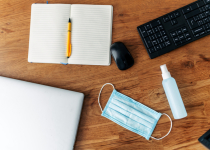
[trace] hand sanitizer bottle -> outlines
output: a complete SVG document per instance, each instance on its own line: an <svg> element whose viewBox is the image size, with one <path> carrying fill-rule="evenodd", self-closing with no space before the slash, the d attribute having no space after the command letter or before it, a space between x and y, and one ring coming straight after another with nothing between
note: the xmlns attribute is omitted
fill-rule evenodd
<svg viewBox="0 0 210 150"><path fill-rule="evenodd" d="M175 79L171 77L170 71L169 73L166 66L166 64L160 66L162 73L162 75L163 79L162 84L168 100L171 110L173 114L174 119L179 119L183 118L187 116L187 113L183 102L177 85Z"/></svg>

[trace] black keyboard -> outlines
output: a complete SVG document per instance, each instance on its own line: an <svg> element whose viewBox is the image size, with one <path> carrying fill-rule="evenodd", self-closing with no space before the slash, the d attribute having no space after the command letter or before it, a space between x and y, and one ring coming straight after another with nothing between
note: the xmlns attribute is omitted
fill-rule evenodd
<svg viewBox="0 0 210 150"><path fill-rule="evenodd" d="M137 29L141 37L149 55L151 59L164 54L185 45L203 37L210 34L210 0L199 0L165 15L158 18L154 20L137 27Z"/></svg>

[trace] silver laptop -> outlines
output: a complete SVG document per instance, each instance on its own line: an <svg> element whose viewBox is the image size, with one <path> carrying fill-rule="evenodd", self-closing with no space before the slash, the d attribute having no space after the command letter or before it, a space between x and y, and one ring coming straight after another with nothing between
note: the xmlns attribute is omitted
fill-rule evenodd
<svg viewBox="0 0 210 150"><path fill-rule="evenodd" d="M8 78L0 77L0 150L69 150L73 149L80 117L84 96L82 93L75 92L57 88L32 83Z"/></svg>

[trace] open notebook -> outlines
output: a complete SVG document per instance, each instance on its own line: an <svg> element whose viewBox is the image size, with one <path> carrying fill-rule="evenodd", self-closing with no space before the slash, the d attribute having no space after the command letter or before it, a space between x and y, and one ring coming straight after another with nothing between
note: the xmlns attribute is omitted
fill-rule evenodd
<svg viewBox="0 0 210 150"><path fill-rule="evenodd" d="M62 63L75 64L98 65L110 65L111 59L110 54L110 50L112 30L112 25L113 7L110 5L98 5L68 4L32 4L31 13L30 37L29 42L29 47L28 62L47 63ZM70 58L66 58L67 37L68 23L69 18L71 18L72 27L71 30L71 36L72 52Z"/></svg>

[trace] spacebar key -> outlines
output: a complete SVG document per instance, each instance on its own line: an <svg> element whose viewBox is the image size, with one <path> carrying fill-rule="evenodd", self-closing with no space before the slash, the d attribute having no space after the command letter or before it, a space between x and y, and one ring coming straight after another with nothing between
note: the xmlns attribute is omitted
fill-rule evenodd
<svg viewBox="0 0 210 150"><path fill-rule="evenodd" d="M188 20L187 21L191 29L193 29L199 27L198 23L193 20L195 19L192 18Z"/></svg>

